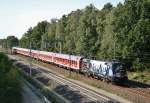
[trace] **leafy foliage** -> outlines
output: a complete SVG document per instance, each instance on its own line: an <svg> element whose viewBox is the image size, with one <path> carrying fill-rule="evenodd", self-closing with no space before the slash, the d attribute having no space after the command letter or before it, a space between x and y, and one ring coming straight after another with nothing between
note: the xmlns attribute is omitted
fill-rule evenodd
<svg viewBox="0 0 150 103"><path fill-rule="evenodd" d="M19 45L19 41L17 37L13 36L9 36L5 39L1 39L0 41L0 45L4 48L10 48L14 46L18 46Z"/></svg>
<svg viewBox="0 0 150 103"><path fill-rule="evenodd" d="M126 63L126 66L129 67L131 66L137 70L144 70L149 68L150 54L150 17L149 13L150 1L148 0L125 0L124 4L118 3L117 7L113 7L110 3L105 4L102 10L99 10L91 4L84 9L80 10L72 11L69 15L64 15L59 19L52 19L50 23L45 21L41 22L31 30L33 33L26 32L23 36L20 41L21 47L29 48L29 37L31 34L32 44L32 49L39 49L46 50L54 52L60 52L70 54L78 55L82 55L88 58L95 57L98 59L118 59Z"/></svg>
<svg viewBox="0 0 150 103"><path fill-rule="evenodd" d="M21 87L19 79L19 75L18 72L15 67L14 68L12 64L9 60L8 57L1 53L0 54L0 99L2 103L21 103Z"/></svg>

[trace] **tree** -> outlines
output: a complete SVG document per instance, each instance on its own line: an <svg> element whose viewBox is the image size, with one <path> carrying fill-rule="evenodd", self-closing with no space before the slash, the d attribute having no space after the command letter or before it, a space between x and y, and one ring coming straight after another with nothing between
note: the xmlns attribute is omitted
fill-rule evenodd
<svg viewBox="0 0 150 103"><path fill-rule="evenodd" d="M77 35L80 35L80 37L78 41L77 42L77 52L80 53L82 53L80 54L88 57L96 56L94 55L96 51L95 42L97 41L97 37L98 35L96 29L97 25L95 24L97 24L96 17L98 15L96 15L98 11L97 10L92 4L88 6L85 9L85 10L80 19L80 23L79 21L80 24L78 28L77 29L78 33L77 31Z"/></svg>
<svg viewBox="0 0 150 103"><path fill-rule="evenodd" d="M49 24L47 28L48 42L49 45L48 48L49 46L48 50L53 52L57 50L55 50L56 46L55 39L56 31L56 27L57 19L52 19L50 24Z"/></svg>
<svg viewBox="0 0 150 103"><path fill-rule="evenodd" d="M67 23L67 24L65 28L65 39L63 44L64 52L65 53L76 54L76 50L77 46L76 43L78 40L79 37L80 39L80 35L78 36L77 34L78 30L77 29L79 25L79 22L81 21L79 21L82 14L82 11L80 10L76 10L78 11L74 11L72 12L68 15L66 23Z"/></svg>
<svg viewBox="0 0 150 103"><path fill-rule="evenodd" d="M42 35L44 35L47 31L47 26L50 24L46 21L41 21L43 22L40 22L37 24L38 25L32 28L30 27L28 30L23 36L20 41L20 43L21 47L28 48L29 48L29 42L31 39L32 43L32 49L40 49L41 45L41 39Z"/></svg>
<svg viewBox="0 0 150 103"><path fill-rule="evenodd" d="M104 5L103 10L111 10L113 6L112 5L111 3L108 3Z"/></svg>
<svg viewBox="0 0 150 103"><path fill-rule="evenodd" d="M14 46L18 46L19 45L19 41L17 37L13 36L8 36L7 39L7 46L8 48L12 48Z"/></svg>

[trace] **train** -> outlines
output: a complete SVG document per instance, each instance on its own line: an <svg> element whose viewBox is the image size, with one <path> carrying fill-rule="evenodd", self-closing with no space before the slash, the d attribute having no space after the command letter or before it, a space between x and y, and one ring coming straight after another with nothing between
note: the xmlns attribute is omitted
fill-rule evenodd
<svg viewBox="0 0 150 103"><path fill-rule="evenodd" d="M123 65L121 62L112 60L113 61L106 61L94 60L88 59L83 56L78 56L66 54L50 52L37 50L28 49L24 48L16 47L12 47L12 53L15 54L19 54L30 57L46 62L54 64L67 69L81 73L87 76L91 76L98 79L108 82L117 83L123 83L127 81L128 79L127 72Z"/></svg>

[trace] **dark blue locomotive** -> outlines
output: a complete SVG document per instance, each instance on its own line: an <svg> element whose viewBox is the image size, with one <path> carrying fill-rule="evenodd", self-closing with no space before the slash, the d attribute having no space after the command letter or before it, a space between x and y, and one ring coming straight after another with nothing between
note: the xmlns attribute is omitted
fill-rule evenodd
<svg viewBox="0 0 150 103"><path fill-rule="evenodd" d="M87 59L83 59L81 65L82 63L81 68L81 72L82 72L87 75L95 77L101 79L105 81L107 81L115 83L122 83L126 81L128 79L126 69L124 69L122 63L115 61L108 62L93 60Z"/></svg>

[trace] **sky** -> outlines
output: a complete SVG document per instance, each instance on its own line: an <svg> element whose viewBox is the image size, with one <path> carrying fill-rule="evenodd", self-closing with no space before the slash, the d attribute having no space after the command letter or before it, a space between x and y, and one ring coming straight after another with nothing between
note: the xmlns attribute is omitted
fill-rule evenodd
<svg viewBox="0 0 150 103"><path fill-rule="evenodd" d="M24 33L28 30L29 27L33 27L37 25L38 22L45 20L49 22L52 18L62 18L60 17L64 14L68 14L72 11L74 11L78 9L83 9L88 5L92 3L95 7L99 9L103 8L104 4L105 4L109 2L115 6L120 2L124 3L122 2L125 0L0 0L0 39L6 38L7 36L12 35L13 35L19 38L20 39Z"/></svg>

